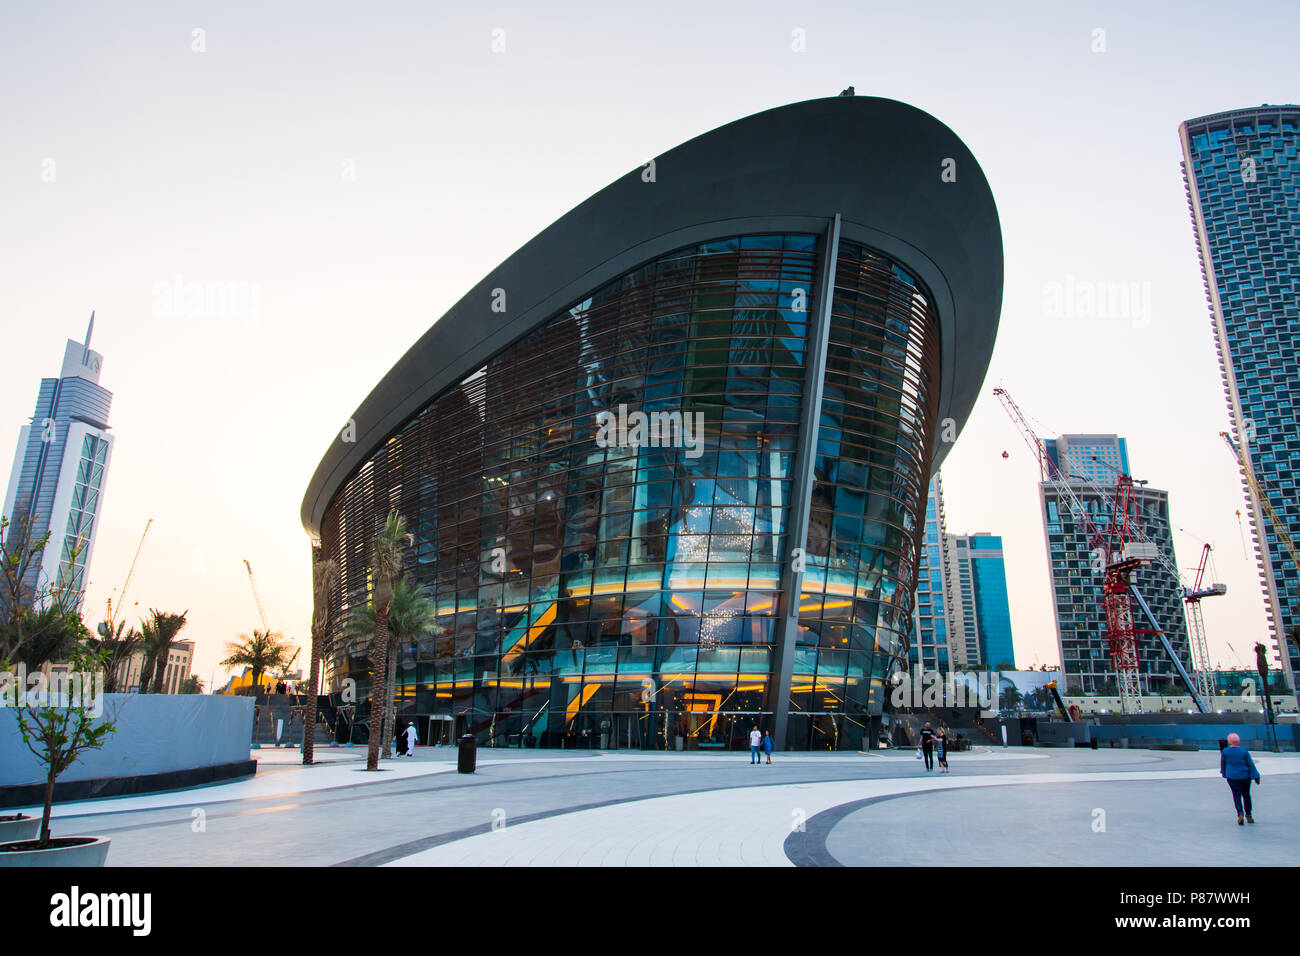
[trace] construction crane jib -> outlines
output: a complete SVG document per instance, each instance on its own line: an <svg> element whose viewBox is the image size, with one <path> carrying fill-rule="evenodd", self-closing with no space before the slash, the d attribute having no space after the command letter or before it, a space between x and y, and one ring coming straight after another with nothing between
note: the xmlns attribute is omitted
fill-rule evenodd
<svg viewBox="0 0 1300 956"><path fill-rule="evenodd" d="M269 632L269 628L263 606L258 593L251 565L247 559L243 559L246 567L248 576L256 605L262 625L264 633Z"/></svg>

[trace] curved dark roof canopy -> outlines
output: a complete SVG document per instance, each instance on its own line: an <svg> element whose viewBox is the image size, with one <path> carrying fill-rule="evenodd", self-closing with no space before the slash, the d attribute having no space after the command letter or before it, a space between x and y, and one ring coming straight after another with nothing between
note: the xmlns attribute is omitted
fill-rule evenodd
<svg viewBox="0 0 1300 956"><path fill-rule="evenodd" d="M930 114L891 99L843 96L806 101L758 113L708 132L655 158L654 182L646 182L639 167L589 198L537 235L476 285L417 341L354 412L355 442L334 439L310 482L301 510L304 527L316 537L331 498L375 450L424 406L515 340L607 282L657 256L697 242L748 232L822 232L836 213L842 216L841 237L873 247L910 269L929 289L940 320L942 374L940 416L964 425L982 384L996 336L1003 286L1002 238L994 199L978 163L958 137ZM507 312L493 312L493 289L506 289ZM936 443L934 464L941 462L948 445Z"/></svg>

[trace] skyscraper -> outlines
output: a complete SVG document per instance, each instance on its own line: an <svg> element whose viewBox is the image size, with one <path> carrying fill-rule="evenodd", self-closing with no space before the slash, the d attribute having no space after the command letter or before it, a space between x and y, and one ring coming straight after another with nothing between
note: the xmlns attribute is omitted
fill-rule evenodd
<svg viewBox="0 0 1300 956"><path fill-rule="evenodd" d="M1114 484L1117 474L1129 474L1128 454L1126 440L1116 435L1074 434L1045 440L1044 444L1054 469L1065 476L1091 481L1100 485Z"/></svg>
<svg viewBox="0 0 1300 956"><path fill-rule="evenodd" d="M57 590L66 604L77 606L84 595L87 568L90 564L114 438L107 430L112 394L99 385L103 356L90 349L93 315L84 343L68 339L59 377L42 379L31 423L21 428L2 513L15 525L28 525L34 541L50 533L39 566L33 564L23 582L26 594L47 596Z"/></svg>
<svg viewBox="0 0 1300 956"><path fill-rule="evenodd" d="M1001 664L1015 664L1001 537L985 532L948 536L949 568L949 624L956 655L964 669L995 669Z"/></svg>
<svg viewBox="0 0 1300 956"><path fill-rule="evenodd" d="M947 578L949 559L948 536L946 532L941 476L937 474L930 481L927 497L925 528L917 578L913 634L909 649L909 668L914 673L934 672L947 673L953 668L964 668L963 660L954 654L955 649L950 644L947 616Z"/></svg>
<svg viewBox="0 0 1300 956"><path fill-rule="evenodd" d="M1300 395L1300 255L1296 254L1300 239L1300 137L1300 106L1261 106L1189 119L1180 126L1184 176L1232 428L1237 447L1255 472L1289 536L1300 540L1300 498L1296 493L1295 474L1300 462L1300 436L1296 416ZM1299 623L1300 573L1249 487L1243 481L1273 641L1285 648L1284 630ZM1292 687L1300 656L1292 645L1280 656Z"/></svg>
<svg viewBox="0 0 1300 956"><path fill-rule="evenodd" d="M974 589L973 572L969 559L968 549L959 548L958 542L963 537L949 532L946 536L948 559L945 571L947 606L947 622L953 656L962 669L982 669L985 663L980 652L979 631Z"/></svg>
<svg viewBox="0 0 1300 956"><path fill-rule="evenodd" d="M930 483L927 498L926 520L914 604L914 627L909 649L909 668L914 674L989 669L1001 663L1015 664L1001 538L987 533L955 534L947 532L941 475L936 474Z"/></svg>
<svg viewBox="0 0 1300 956"><path fill-rule="evenodd" d="M1054 614L1067 689L1078 688L1087 693L1100 692L1117 680L1109 646L1103 600L1103 571L1098 564L1086 528L1075 517L1069 505L1051 483L1039 484L1051 579ZM1117 473L1129 471L1126 440L1116 435L1066 435L1045 442L1054 468L1067 478L1099 529L1106 530L1111 524ZM1193 669L1179 581L1159 562L1140 565L1131 578L1149 604L1185 669ZM1180 677L1168 654L1135 601L1133 609L1137 635L1139 682L1143 693L1153 693ZM1174 563L1174 545L1167 492L1135 482L1132 494L1144 539L1154 544ZM1088 476L1090 470L1104 476L1100 481Z"/></svg>

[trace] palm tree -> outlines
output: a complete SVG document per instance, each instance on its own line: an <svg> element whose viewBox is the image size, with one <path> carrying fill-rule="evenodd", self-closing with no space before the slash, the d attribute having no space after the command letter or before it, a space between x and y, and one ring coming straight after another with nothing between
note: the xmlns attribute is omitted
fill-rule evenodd
<svg viewBox="0 0 1300 956"><path fill-rule="evenodd" d="M377 772L380 754L382 720L388 708L385 692L389 637L388 632L389 619L393 598L393 584L401 573L405 549L413 540L401 515L394 511L389 514L384 526L374 539L372 575L373 580L374 638L371 660L371 681L367 770Z"/></svg>
<svg viewBox="0 0 1300 956"><path fill-rule="evenodd" d="M15 642L11 660L13 664L23 664L29 672L37 670L47 662L67 660L75 648L89 638L89 633L83 624L79 612L67 610L55 601L43 607L24 609L19 616L22 637Z"/></svg>
<svg viewBox="0 0 1300 956"><path fill-rule="evenodd" d="M406 578L393 583L391 604L388 619L389 646L385 693L388 704L381 744L381 756L387 756L395 729L396 713L395 684L398 653L403 644L428 634L436 628L436 610L427 588L422 585L412 585ZM351 622L352 633L374 633L376 615L373 603L354 609Z"/></svg>
<svg viewBox="0 0 1300 956"><path fill-rule="evenodd" d="M140 692L162 694L168 658L177 634L185 625L188 611L176 614L151 609L151 617L142 623L142 646L145 652L145 663L141 675Z"/></svg>
<svg viewBox="0 0 1300 956"><path fill-rule="evenodd" d="M252 685L255 694L260 684L262 675L267 669L286 667L291 655L291 645L285 642L280 633L254 629L251 637L241 634L238 642L231 642L226 645L227 657L219 662L222 667L245 665L252 669Z"/></svg>
<svg viewBox="0 0 1300 956"><path fill-rule="evenodd" d="M334 590L338 587L340 574L337 563L331 559L322 559L322 547L318 543L313 546L313 614L312 618L308 694L309 698L304 730L303 749L303 765L313 764L314 755L314 739L319 689L320 658L329 623L330 598Z"/></svg>
<svg viewBox="0 0 1300 956"><path fill-rule="evenodd" d="M105 681L104 693L117 693L117 682L124 665L128 665L134 654L142 646L143 636L134 627L124 634L125 622L120 620L115 627L111 627L106 620L99 625L99 638L92 643L93 649L104 652Z"/></svg>

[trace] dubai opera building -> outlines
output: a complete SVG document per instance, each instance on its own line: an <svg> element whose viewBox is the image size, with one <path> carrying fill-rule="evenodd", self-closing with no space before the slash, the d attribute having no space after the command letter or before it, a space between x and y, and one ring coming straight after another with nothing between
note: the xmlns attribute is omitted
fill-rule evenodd
<svg viewBox="0 0 1300 956"><path fill-rule="evenodd" d="M493 746L689 749L745 746L752 726L771 731L779 749L856 749L875 746L889 679L906 661L927 485L976 401L994 345L1004 284L1001 232L991 189L972 154L951 130L919 109L883 98L840 96L771 109L708 132L629 172L551 225L490 273L419 339L367 397L318 466L302 506L303 524L341 571L325 654L332 690L352 676L365 696L370 682L366 637L348 635L348 614L368 601L370 543L391 510L403 515L413 536L405 571L435 603L438 626L398 652L399 714L418 720L421 737L468 733Z"/></svg>

